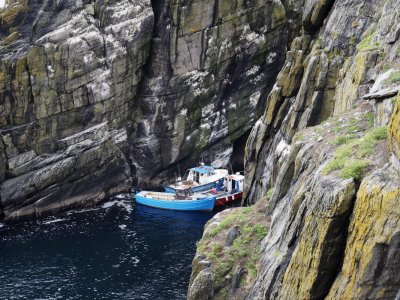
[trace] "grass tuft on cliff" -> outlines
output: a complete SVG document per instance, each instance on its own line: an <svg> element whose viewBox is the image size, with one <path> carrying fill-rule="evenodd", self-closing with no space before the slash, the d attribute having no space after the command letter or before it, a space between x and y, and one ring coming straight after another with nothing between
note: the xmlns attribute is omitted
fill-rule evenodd
<svg viewBox="0 0 400 300"><path fill-rule="evenodd" d="M358 45L358 47L357 45L358 50L363 52L365 51L369 51L376 50L382 47L382 43L380 41L376 41L374 40L375 34L375 32L372 33L364 37Z"/></svg>
<svg viewBox="0 0 400 300"><path fill-rule="evenodd" d="M205 227L211 227L204 235L197 245L197 253L212 263L210 269L214 276L217 287L215 290L223 298L223 294L226 294L228 288L235 273L238 268L244 270L244 275L240 284L247 287L257 276L257 265L260 258L260 241L267 235L269 223L269 219L265 216L265 212L267 201L259 201L255 206L235 208L221 213L221 220L219 223L209 224ZM236 228L238 233L231 245L226 244L228 231L232 228ZM218 295L214 296L218 299Z"/></svg>
<svg viewBox="0 0 400 300"><path fill-rule="evenodd" d="M251 212L251 207L242 207L240 214L239 212L233 213L226 218L217 226L210 231L209 236L213 237L214 236L218 234L221 230L226 229L232 225L233 224L246 222L248 219L248 213Z"/></svg>
<svg viewBox="0 0 400 300"><path fill-rule="evenodd" d="M400 82L400 71L397 71L393 73L389 76L389 78L385 80L385 83L389 84L393 84L399 82Z"/></svg>
<svg viewBox="0 0 400 300"><path fill-rule="evenodd" d="M334 171L339 171L340 177L344 179L353 178L357 180L361 178L365 168L369 166L370 164L369 156L374 152L374 149L378 142L387 138L387 126L375 128L366 131L364 136L356 139L353 137L351 138L347 135L338 137L337 139L332 142L336 145L341 145L334 153L334 157L326 165L321 172L325 175L329 174Z"/></svg>

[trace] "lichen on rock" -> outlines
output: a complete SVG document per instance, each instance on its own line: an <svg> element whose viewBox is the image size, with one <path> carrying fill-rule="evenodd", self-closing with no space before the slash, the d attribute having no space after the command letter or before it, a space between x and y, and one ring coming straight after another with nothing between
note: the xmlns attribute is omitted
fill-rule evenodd
<svg viewBox="0 0 400 300"><path fill-rule="evenodd" d="M388 134L389 146L393 154L395 162L394 162L397 167L400 166L400 113L400 92L395 103L394 111L391 118L388 129Z"/></svg>
<svg viewBox="0 0 400 300"><path fill-rule="evenodd" d="M133 178L128 158L128 142L126 129L132 118L130 111L134 106L134 99L142 74L142 69L148 58L153 25L153 12L149 1L108 1L106 6L101 0L93 3L75 2L56 3L52 1L38 2L13 1L1 11L0 37L7 47L0 47L0 75L1 79L0 92L0 122L6 157L2 161L6 169L4 181L0 188L1 208L5 221L41 216L76 206L85 206L96 203L109 196L129 189Z"/></svg>
<svg viewBox="0 0 400 300"><path fill-rule="evenodd" d="M399 120L397 103L398 83L395 75L399 65L399 56L395 54L399 45L398 14L392 15L390 11L399 8L399 1L351 1L351 12L345 12L350 6L350 1L335 2L315 32L311 31L313 9L319 7L319 1L309 1L304 12L303 38L307 35L309 43L299 48L301 39L296 39L288 53L286 62L268 99L264 115L256 124L247 142L245 159L247 203L252 205L268 191L271 196L266 216L272 218L269 233L262 243L261 270L247 298L252 299L285 298L318 299L325 298L334 299L395 298L400 287L398 276L388 275L399 264L394 257L398 251L397 237L399 228L395 209L385 211L386 202L392 206L399 202L398 151L397 124ZM297 51L304 63L296 64L292 54Z"/></svg>
<svg viewBox="0 0 400 300"><path fill-rule="evenodd" d="M400 214L398 207L400 196L400 180L399 173L389 166L385 165L363 180L359 189L348 231L349 235L344 253L344 260L340 271L326 299L350 298L355 299L362 299L367 297L392 299L396 298L399 289L400 279L396 272L399 262L400 245L399 241L400 233Z"/></svg>

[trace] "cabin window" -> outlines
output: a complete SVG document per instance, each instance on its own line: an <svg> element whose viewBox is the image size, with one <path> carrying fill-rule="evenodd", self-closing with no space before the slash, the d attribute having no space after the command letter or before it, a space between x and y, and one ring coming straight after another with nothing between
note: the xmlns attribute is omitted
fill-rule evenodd
<svg viewBox="0 0 400 300"><path fill-rule="evenodd" d="M240 181L232 180L232 190L235 191L239 191L240 189Z"/></svg>

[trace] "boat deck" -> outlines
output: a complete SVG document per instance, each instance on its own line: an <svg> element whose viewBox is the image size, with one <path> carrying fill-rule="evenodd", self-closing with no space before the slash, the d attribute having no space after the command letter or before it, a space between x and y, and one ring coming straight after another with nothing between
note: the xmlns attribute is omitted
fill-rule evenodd
<svg viewBox="0 0 400 300"><path fill-rule="evenodd" d="M158 192L145 192L141 195L144 197L157 199L162 200L176 200L176 196L177 195L173 194Z"/></svg>
<svg viewBox="0 0 400 300"><path fill-rule="evenodd" d="M177 195L172 193L158 192L140 192L141 196L148 198L150 198L160 200L170 201L177 200L199 200L204 198L208 196L205 194L199 193L195 193L189 196L182 197L178 197Z"/></svg>
<svg viewBox="0 0 400 300"><path fill-rule="evenodd" d="M191 188L199 185L198 183L191 181L183 181L178 183L170 185L170 187L177 189L186 190L184 189L189 189Z"/></svg>

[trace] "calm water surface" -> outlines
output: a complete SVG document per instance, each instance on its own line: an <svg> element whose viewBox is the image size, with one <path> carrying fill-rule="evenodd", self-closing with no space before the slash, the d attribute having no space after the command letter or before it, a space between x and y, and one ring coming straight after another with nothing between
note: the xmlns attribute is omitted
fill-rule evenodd
<svg viewBox="0 0 400 300"><path fill-rule="evenodd" d="M185 299L191 268L191 261L195 252L195 243L201 237L204 225L212 217L212 213L190 213L166 211L135 205L129 197L119 196L95 208L70 212L43 220L10 226L0 225L0 299Z"/></svg>

